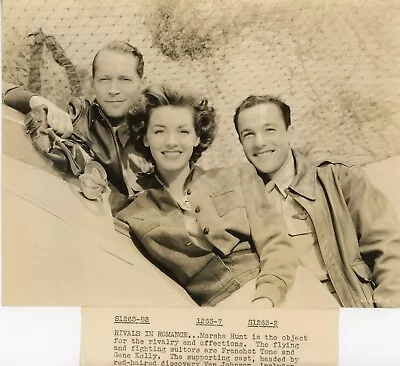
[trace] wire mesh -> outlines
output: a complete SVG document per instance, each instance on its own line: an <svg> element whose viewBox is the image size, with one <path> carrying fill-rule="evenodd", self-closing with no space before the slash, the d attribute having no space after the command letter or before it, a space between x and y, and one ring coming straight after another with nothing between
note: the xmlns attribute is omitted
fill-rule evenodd
<svg viewBox="0 0 400 366"><path fill-rule="evenodd" d="M219 121L219 131L215 142L199 162L206 167L223 166L245 160L232 123L235 107L250 94L272 94L280 97L292 107L293 135L292 144L315 160L341 160L357 164L364 164L400 154L400 45L397 36L400 32L400 4L395 0L346 0L262 1L162 0L139 1L125 0L114 1L106 0L3 0L3 80L24 86L43 95L64 108L72 94L93 97L90 82L90 66L95 53L106 43L112 40L127 40L139 48L144 55L146 84L165 82L194 91L210 100L217 110Z"/></svg>

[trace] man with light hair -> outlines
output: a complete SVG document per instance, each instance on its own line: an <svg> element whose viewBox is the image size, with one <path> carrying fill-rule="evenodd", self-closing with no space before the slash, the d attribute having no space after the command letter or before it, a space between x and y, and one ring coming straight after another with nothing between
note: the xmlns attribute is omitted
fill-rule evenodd
<svg viewBox="0 0 400 366"><path fill-rule="evenodd" d="M96 53L92 65L92 84L96 98L93 102L82 98L75 98L70 101L68 113L60 109L47 99L16 86L9 85L3 86L3 100L5 104L22 112L27 113L43 105L47 106L47 124L58 135L83 145L90 153L105 169L111 189L110 203L113 211L117 211L123 204L126 197L131 197L142 188L137 184L137 174L150 168L137 153L131 149L129 142L129 109L136 103L140 96L144 67L143 56L137 48L126 42L115 41L106 45Z"/></svg>

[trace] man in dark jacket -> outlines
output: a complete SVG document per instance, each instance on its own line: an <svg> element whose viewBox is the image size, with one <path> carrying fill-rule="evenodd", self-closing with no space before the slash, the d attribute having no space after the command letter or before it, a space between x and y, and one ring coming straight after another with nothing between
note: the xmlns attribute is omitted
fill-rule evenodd
<svg viewBox="0 0 400 366"><path fill-rule="evenodd" d="M250 96L242 102L236 110L234 121L235 127L247 158L256 168L260 177L265 181L267 198L276 204L282 213L290 236L298 252L300 262L331 294L342 307L400 307L400 223L385 196L371 184L360 168L328 161L315 165L290 147L290 107L278 99L268 96Z"/></svg>
<svg viewBox="0 0 400 366"><path fill-rule="evenodd" d="M96 98L93 102L80 98L76 98L70 101L68 113L62 111L47 99L29 92L20 87L3 85L3 95L4 103L24 113L28 113L32 109L41 105L46 105L48 110L47 115L48 125L59 135L86 146L97 161L105 168L111 189L110 201L113 211L118 210L125 200L141 190L137 182L137 174L148 169L143 159L133 150L129 141L129 128L127 123L129 118L129 109L139 99L144 66L143 57L139 50L126 42L113 42L108 44L95 55L92 66L92 83Z"/></svg>

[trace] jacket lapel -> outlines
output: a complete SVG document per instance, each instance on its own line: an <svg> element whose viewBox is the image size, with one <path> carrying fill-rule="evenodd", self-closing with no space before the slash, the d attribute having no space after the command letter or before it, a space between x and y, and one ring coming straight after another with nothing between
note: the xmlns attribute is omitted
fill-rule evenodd
<svg viewBox="0 0 400 366"><path fill-rule="evenodd" d="M308 199L313 201L315 200L316 180L317 173L316 172L316 167L304 157L299 153L296 150L292 150L295 163L295 170L296 172L295 177L290 187L294 191L298 194Z"/></svg>
<svg viewBox="0 0 400 366"><path fill-rule="evenodd" d="M291 196L307 211L313 223L318 242L324 262L327 268L329 275L344 306L357 306L352 295L352 291L349 287L348 279L344 271L343 265L349 260L347 251L343 248L344 252L340 253L338 240L344 243L344 238L340 239L337 235L341 236L340 227L337 223L338 216L342 220L346 220L343 212L339 214L338 212L334 211L338 202L341 202L341 206L347 206L340 194L341 189L336 181L334 176L327 176L328 172L322 173L317 173L317 168L299 153L294 152L297 171L294 181L290 188L295 194ZM330 170L329 174L334 174ZM317 184L317 179L321 183Z"/></svg>

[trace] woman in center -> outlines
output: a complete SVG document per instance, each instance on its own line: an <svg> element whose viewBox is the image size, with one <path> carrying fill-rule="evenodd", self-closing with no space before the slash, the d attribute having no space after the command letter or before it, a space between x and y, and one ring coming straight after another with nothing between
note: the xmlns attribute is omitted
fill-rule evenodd
<svg viewBox="0 0 400 366"><path fill-rule="evenodd" d="M201 306L214 306L228 301L230 296L251 280L255 280L254 291L248 304L264 307L279 306L294 278L297 266L297 259L287 237L281 217L266 200L262 182L251 164L244 164L234 167L205 170L194 164L214 140L217 128L214 109L204 99L200 102L192 95L183 93L164 86L152 86L145 90L143 104L133 111L132 134L136 150L154 165L154 173L149 179L149 188L142 193L116 217L128 224L134 241L139 243L151 261L184 288L194 301Z"/></svg>

